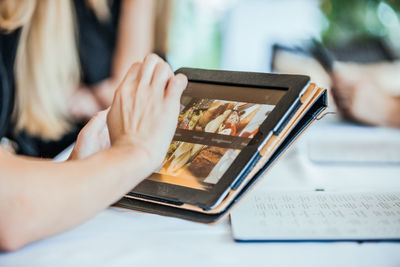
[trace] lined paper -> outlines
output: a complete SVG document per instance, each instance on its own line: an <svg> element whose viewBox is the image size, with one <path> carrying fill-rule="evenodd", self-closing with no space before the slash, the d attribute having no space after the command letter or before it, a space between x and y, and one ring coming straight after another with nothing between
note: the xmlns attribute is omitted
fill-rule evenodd
<svg viewBox="0 0 400 267"><path fill-rule="evenodd" d="M383 192L377 193L359 192L355 193L313 192L255 192L241 202L232 212L231 219L233 235L236 240L365 240L400 239L400 192Z"/></svg>

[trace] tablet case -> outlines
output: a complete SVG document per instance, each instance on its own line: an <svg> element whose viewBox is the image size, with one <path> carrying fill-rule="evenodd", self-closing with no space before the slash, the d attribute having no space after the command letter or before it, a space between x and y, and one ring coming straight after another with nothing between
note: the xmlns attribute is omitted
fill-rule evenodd
<svg viewBox="0 0 400 267"><path fill-rule="evenodd" d="M123 198L114 205L117 207L149 213L179 218L202 223L215 223L223 217L228 214L228 212L252 187L275 162L283 153L299 136L321 113L327 106L327 92L325 89L323 92L304 115L297 123L295 127L291 130L289 134L276 150L266 163L254 176L237 195L233 201L228 205L226 209L219 213L215 214L207 214L189 210L179 208L179 207L168 206L156 203L129 198Z"/></svg>

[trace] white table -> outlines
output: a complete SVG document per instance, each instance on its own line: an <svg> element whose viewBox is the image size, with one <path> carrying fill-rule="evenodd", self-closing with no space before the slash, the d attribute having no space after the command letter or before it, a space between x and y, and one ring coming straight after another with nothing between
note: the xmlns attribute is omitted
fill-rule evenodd
<svg viewBox="0 0 400 267"><path fill-rule="evenodd" d="M0 254L0 266L222 266L392 266L400 266L400 243L365 243L345 242L321 243L233 243L228 219L216 225L210 226L154 215L133 212L115 208L109 208L82 225L65 233L32 244L16 252ZM400 190L400 164L364 166L366 165L315 164L310 162L306 154L307 143L321 130L328 125L321 122L321 126L313 126L308 134L286 154L255 189L288 190L323 188L330 190L358 190L362 189L373 190L385 189ZM329 131L334 131L334 124Z"/></svg>

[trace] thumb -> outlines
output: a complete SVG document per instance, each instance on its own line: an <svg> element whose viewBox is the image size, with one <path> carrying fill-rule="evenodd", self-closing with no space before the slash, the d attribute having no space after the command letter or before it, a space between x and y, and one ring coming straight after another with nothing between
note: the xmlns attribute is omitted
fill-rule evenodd
<svg viewBox="0 0 400 267"><path fill-rule="evenodd" d="M84 129L87 127L92 129L93 130L97 129L102 130L106 124L107 116L108 113L110 108L107 108L107 109L96 113L91 119L85 126L83 129Z"/></svg>
<svg viewBox="0 0 400 267"><path fill-rule="evenodd" d="M83 128L80 132L77 138L75 146L70 156L70 159L81 159L87 157L96 152L107 147L108 136L108 132L106 130L106 121L108 109L97 113L92 118Z"/></svg>
<svg viewBox="0 0 400 267"><path fill-rule="evenodd" d="M107 115L109 111L109 107L108 109L98 112L92 117L88 123L84 126L79 135L84 135L82 136L86 138L90 137L94 137L94 135L100 134L105 129L106 125Z"/></svg>

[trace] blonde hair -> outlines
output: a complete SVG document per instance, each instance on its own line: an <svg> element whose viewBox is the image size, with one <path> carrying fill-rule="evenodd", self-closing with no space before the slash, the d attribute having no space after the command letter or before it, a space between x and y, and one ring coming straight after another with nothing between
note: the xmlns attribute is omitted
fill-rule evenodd
<svg viewBox="0 0 400 267"><path fill-rule="evenodd" d="M13 118L15 122L17 131L25 130L29 134L51 140L59 138L72 127L68 113L68 102L73 90L79 85L80 77L80 67L77 46L74 13L72 1L62 0L0 0L0 27L3 31L10 32L22 26L16 55L15 68L16 94ZM92 1L88 0L88 4L92 7L98 17L105 19L108 15L106 1Z"/></svg>
<svg viewBox="0 0 400 267"><path fill-rule="evenodd" d="M21 32L17 50L14 73L16 84L15 104L13 116L17 131L24 130L31 135L50 140L56 140L73 127L68 112L68 101L74 89L80 84L80 67L77 47L75 17L72 0L0 0L0 30L11 32L21 27ZM156 18L154 31L155 37L154 50L165 58L168 48L168 29L171 12L172 0L157 0L155 7ZM85 0L87 5L93 10L97 18L102 22L110 17L109 0Z"/></svg>

